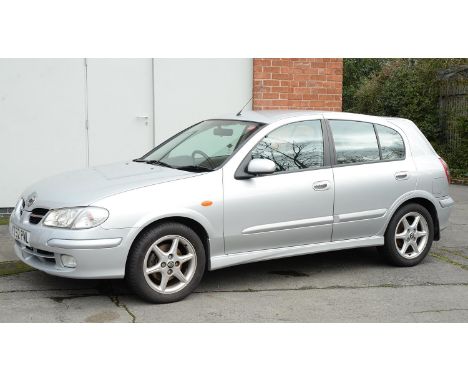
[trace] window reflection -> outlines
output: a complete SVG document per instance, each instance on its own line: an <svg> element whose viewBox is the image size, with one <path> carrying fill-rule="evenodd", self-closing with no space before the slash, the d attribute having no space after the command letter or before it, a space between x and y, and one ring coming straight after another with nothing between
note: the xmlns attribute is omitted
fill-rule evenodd
<svg viewBox="0 0 468 382"><path fill-rule="evenodd" d="M252 153L252 159L258 158L269 159L276 163L276 172L287 171L293 171L303 169L323 166L323 140L321 124L320 120L306 121L292 123L281 127L268 134L256 147Z"/></svg>
<svg viewBox="0 0 468 382"><path fill-rule="evenodd" d="M330 125L332 132L335 145L336 156L337 164L360 163L380 160L379 150L377 140L373 126L371 123L352 121L330 120Z"/></svg>
<svg viewBox="0 0 468 382"><path fill-rule="evenodd" d="M236 148L249 138L262 126L260 123L231 120L206 120L195 125L174 136L159 146L143 157L144 160L152 160L157 161L175 168L186 168L190 166L200 166L201 168L214 169L223 165L228 158L232 155Z"/></svg>
<svg viewBox="0 0 468 382"><path fill-rule="evenodd" d="M405 150L403 140L398 132L390 128L380 125L375 125L379 139L382 155L382 160L394 160L403 159L405 156Z"/></svg>

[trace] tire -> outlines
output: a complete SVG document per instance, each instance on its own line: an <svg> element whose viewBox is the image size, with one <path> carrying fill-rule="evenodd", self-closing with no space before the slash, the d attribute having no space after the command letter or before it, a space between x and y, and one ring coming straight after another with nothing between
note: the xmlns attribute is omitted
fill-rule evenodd
<svg viewBox="0 0 468 382"><path fill-rule="evenodd" d="M390 263L397 266L406 267L414 266L418 264L425 258L431 247L434 235L434 225L432 217L426 208L419 204L411 203L404 206L397 210L391 220L387 228L385 235L385 242L384 246L379 248L382 253ZM419 216L416 229L414 228L416 220L415 219ZM404 251L406 242L408 248ZM426 231L426 236L421 234ZM417 244L414 247L413 243Z"/></svg>
<svg viewBox="0 0 468 382"><path fill-rule="evenodd" d="M180 223L171 222L162 224L148 230L138 237L131 250L127 261L125 278L130 288L140 297L146 301L153 303L169 303L179 301L191 293L199 284L204 274L206 259L204 246L199 236L190 228Z"/></svg>

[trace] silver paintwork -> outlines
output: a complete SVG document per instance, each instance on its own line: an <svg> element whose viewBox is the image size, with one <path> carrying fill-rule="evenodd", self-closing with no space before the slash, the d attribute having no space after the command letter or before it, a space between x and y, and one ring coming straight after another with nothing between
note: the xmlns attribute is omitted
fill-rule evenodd
<svg viewBox="0 0 468 382"><path fill-rule="evenodd" d="M383 217L387 211L386 209L378 209L376 210L371 210L351 213L336 215L334 217L334 221L335 223L346 222L371 219Z"/></svg>
<svg viewBox="0 0 468 382"><path fill-rule="evenodd" d="M317 253L361 247L380 246L384 244L384 240L383 236L374 236L367 238L360 238L340 241L328 242L304 245L268 249L266 250L250 251L226 255L227 256L219 256L211 258L212 269L216 269L228 267L233 265L280 258Z"/></svg>
<svg viewBox="0 0 468 382"><path fill-rule="evenodd" d="M243 234L249 234L270 232L283 230L287 229L291 229L307 227L333 223L332 217L331 216L327 217L324 217L308 219L297 220L261 225L247 228L242 231Z"/></svg>
<svg viewBox="0 0 468 382"><path fill-rule="evenodd" d="M333 175L331 168L296 172L258 177L246 180L236 180L231 174L234 163L230 162L226 164L223 178L224 188L224 231L225 253L230 254L244 252L325 242L330 242L332 234L334 186L325 191L316 191L313 187L313 183L327 179L332 184ZM262 230L261 226L272 224L274 229ZM315 219L321 219L321 224L316 224Z"/></svg>
<svg viewBox="0 0 468 382"><path fill-rule="evenodd" d="M208 237L209 266L211 270L248 262L348 248L382 245L389 220L402 203L415 198L425 199L433 205L437 212L440 230L446 228L453 201L448 194L448 182L437 155L418 128L409 120L342 113L291 111L271 111L267 112L245 112L240 116L229 116L225 118L267 123L264 128L238 149L222 168L209 173L194 173L139 163L126 162L67 173L39 182L24 191L22 199L36 192L36 199L32 208L52 208L87 206L105 207L110 213L108 220L99 227L81 230L69 230L29 224L29 219L32 209L26 206L21 216L17 210L11 217L11 223L29 232L32 251L19 243L15 243L15 252L21 260L34 267L54 275L77 278L124 278L126 260L131 246L138 234L151 223L174 217L189 219L203 227ZM394 129L403 137L407 154L404 160L329 167L295 172L257 176L250 179L237 179L233 176L240 164L253 147L268 133L285 124L300 121L318 119L341 119L377 123ZM77 262L77 268L66 268L61 263L60 254L72 255ZM56 260L55 264L41 261L38 250L49 251ZM214 202L208 208L200 204L207 200Z"/></svg>
<svg viewBox="0 0 468 382"><path fill-rule="evenodd" d="M88 249L111 248L116 247L122 242L122 238L109 238L107 239L76 240L66 239L52 239L47 242L47 246L58 248L84 249Z"/></svg>

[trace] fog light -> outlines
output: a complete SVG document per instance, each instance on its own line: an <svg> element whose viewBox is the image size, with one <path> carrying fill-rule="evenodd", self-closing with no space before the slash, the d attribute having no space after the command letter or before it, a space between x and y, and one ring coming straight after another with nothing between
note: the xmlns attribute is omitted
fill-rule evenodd
<svg viewBox="0 0 468 382"><path fill-rule="evenodd" d="M62 255L61 257L62 263L64 267L73 268L75 268L77 265L76 261L74 257L69 255Z"/></svg>

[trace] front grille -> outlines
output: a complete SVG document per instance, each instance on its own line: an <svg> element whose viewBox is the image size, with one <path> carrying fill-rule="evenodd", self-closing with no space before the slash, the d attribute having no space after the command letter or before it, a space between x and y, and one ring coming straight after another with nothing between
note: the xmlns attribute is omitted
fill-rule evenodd
<svg viewBox="0 0 468 382"><path fill-rule="evenodd" d="M23 254L23 256L31 256L35 258L37 260L43 263L53 264L55 265L56 263L55 254L52 252L47 251L35 248L28 246L26 246L22 248Z"/></svg>
<svg viewBox="0 0 468 382"><path fill-rule="evenodd" d="M36 208L35 210L34 208L30 216L29 221L32 224L38 224L48 212L50 210L41 208Z"/></svg>

